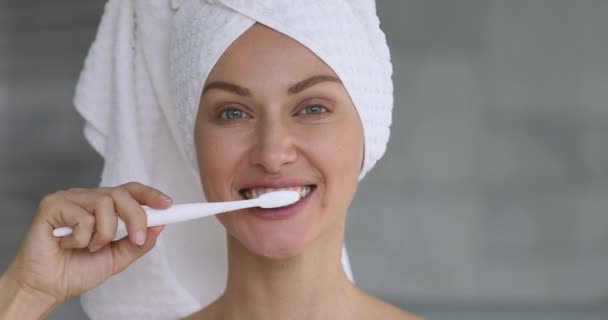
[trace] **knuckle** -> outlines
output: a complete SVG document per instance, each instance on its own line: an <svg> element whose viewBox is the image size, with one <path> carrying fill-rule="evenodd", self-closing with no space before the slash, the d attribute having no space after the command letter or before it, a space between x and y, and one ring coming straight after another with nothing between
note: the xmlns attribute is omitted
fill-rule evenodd
<svg viewBox="0 0 608 320"><path fill-rule="evenodd" d="M40 202L39 207L41 210L45 210L53 206L55 200L55 196L54 194L50 194L43 197Z"/></svg>
<svg viewBox="0 0 608 320"><path fill-rule="evenodd" d="M113 232L106 228L102 228L97 230L96 229L96 234L95 236L97 240L95 241L105 243L109 242L113 239L114 235Z"/></svg>
<svg viewBox="0 0 608 320"><path fill-rule="evenodd" d="M87 190L83 188L79 188L75 187L74 188L70 188L64 191L66 193L77 194L82 193L86 191Z"/></svg>
<svg viewBox="0 0 608 320"><path fill-rule="evenodd" d="M135 214L138 218L140 221L145 222L147 221L147 216L145 211L142 207L138 205L136 208L136 210Z"/></svg>
<svg viewBox="0 0 608 320"><path fill-rule="evenodd" d="M114 201L112 197L110 195L106 194L102 194L97 199L96 208L98 209L106 205L113 205Z"/></svg>
<svg viewBox="0 0 608 320"><path fill-rule="evenodd" d="M125 220L127 223L133 226L138 228L142 227L146 225L146 219L145 215L139 212L144 210L135 210L128 213L128 217Z"/></svg>
<svg viewBox="0 0 608 320"><path fill-rule="evenodd" d="M89 237L87 237L85 233L79 233L75 235L74 236L74 246L77 248L84 248L88 246L89 244Z"/></svg>
<svg viewBox="0 0 608 320"><path fill-rule="evenodd" d="M79 248L83 248L88 246L90 242L92 233L89 230L88 232L85 230L81 229L80 231L75 233L74 236L74 245Z"/></svg>
<svg viewBox="0 0 608 320"><path fill-rule="evenodd" d="M134 188L139 188L143 186L141 183L135 181L131 181L122 185L123 187L127 189Z"/></svg>
<svg viewBox="0 0 608 320"><path fill-rule="evenodd" d="M83 216L80 220L80 223L89 230L92 230L95 224L95 217L91 215L85 215L87 216Z"/></svg>
<svg viewBox="0 0 608 320"><path fill-rule="evenodd" d="M109 187L98 187L100 188L92 189L96 192L98 192L102 194L108 194L111 190L113 188Z"/></svg>
<svg viewBox="0 0 608 320"><path fill-rule="evenodd" d="M109 194L115 199L122 196L126 193L128 194L128 192L123 186L120 186L112 188L109 190Z"/></svg>
<svg viewBox="0 0 608 320"><path fill-rule="evenodd" d="M54 193L58 198L64 198L66 197L68 192L66 191L68 190L59 190Z"/></svg>
<svg viewBox="0 0 608 320"><path fill-rule="evenodd" d="M57 191L57 192L44 196L40 202L39 207L42 211L47 211L57 207L63 198L63 194L61 193L64 191Z"/></svg>

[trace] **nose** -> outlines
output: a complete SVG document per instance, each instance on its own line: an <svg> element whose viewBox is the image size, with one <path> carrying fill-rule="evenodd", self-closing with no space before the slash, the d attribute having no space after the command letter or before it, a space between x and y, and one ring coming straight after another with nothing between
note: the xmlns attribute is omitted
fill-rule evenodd
<svg viewBox="0 0 608 320"><path fill-rule="evenodd" d="M298 154L296 146L294 144L294 139L287 126L279 121L267 121L257 125L255 132L255 143L251 153L251 160L252 164L270 174L275 174L280 172L283 167L296 161Z"/></svg>

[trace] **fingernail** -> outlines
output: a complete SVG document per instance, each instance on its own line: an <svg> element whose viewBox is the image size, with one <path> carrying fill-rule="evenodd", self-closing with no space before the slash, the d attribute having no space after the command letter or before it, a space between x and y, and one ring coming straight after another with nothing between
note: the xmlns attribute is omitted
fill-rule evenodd
<svg viewBox="0 0 608 320"><path fill-rule="evenodd" d="M143 245L145 242L146 234L144 231L140 230L139 229L136 233L136 235L135 239L137 244L139 245Z"/></svg>
<svg viewBox="0 0 608 320"><path fill-rule="evenodd" d="M99 250L102 246L103 245L93 245L95 246L91 246L89 249L90 252L93 253Z"/></svg>
<svg viewBox="0 0 608 320"><path fill-rule="evenodd" d="M172 202L172 198L168 196L163 194L163 195L160 196L162 202L166 203L167 204L171 204Z"/></svg>

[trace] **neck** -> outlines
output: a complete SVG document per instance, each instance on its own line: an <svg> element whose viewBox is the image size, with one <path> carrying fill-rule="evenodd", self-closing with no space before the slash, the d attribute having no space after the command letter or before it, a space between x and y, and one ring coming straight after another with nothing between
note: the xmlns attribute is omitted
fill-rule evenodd
<svg viewBox="0 0 608 320"><path fill-rule="evenodd" d="M329 319L354 318L348 315L353 312L354 286L347 277L342 267L341 256L344 235L342 227L341 232L328 232L332 238L318 238L309 245L303 253L286 259L271 259L253 254L237 240L228 235L229 276L226 291L219 301L225 319Z"/></svg>

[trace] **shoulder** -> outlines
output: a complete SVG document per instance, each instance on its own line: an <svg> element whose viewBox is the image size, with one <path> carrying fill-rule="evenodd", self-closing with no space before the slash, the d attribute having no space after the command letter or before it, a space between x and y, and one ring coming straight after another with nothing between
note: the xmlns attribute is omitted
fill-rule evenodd
<svg viewBox="0 0 608 320"><path fill-rule="evenodd" d="M220 318L219 313L219 304L218 300L217 300L212 303L203 309L188 316L182 319L183 320L197 320L214 319L218 319Z"/></svg>
<svg viewBox="0 0 608 320"><path fill-rule="evenodd" d="M383 301L377 300L376 304L376 308L370 312L368 319L384 319L407 320L425 320L411 313L401 309L393 305Z"/></svg>
<svg viewBox="0 0 608 320"><path fill-rule="evenodd" d="M363 292L365 304L364 302L361 306L361 309L359 313L361 319L384 319L407 320L424 320L424 319L404 310L401 309L394 305L382 300L364 293Z"/></svg>

